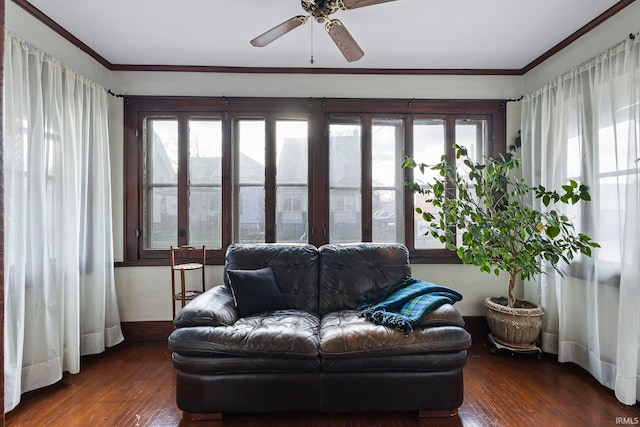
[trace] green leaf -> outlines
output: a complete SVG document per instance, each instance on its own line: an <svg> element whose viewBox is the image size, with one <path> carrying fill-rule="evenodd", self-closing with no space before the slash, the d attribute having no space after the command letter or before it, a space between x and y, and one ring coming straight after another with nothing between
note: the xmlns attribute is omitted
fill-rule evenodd
<svg viewBox="0 0 640 427"><path fill-rule="evenodd" d="M546 233L552 240L560 234L560 228L556 226L547 226L547 227L545 230Z"/></svg>
<svg viewBox="0 0 640 427"><path fill-rule="evenodd" d="M416 163L414 159L405 155L404 161L403 162L401 166L403 169L406 168L414 168L416 167Z"/></svg>

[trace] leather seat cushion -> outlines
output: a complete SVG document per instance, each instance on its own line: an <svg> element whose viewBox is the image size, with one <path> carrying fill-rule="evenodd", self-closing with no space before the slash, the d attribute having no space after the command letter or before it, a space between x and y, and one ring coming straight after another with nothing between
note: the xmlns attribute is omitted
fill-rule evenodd
<svg viewBox="0 0 640 427"><path fill-rule="evenodd" d="M238 319L232 326L199 326L176 329L170 336L168 341L170 350L183 354L197 355L212 354L240 356L251 356L273 358L317 358L319 345L318 335L319 317L314 314L292 309L288 309L260 314Z"/></svg>
<svg viewBox="0 0 640 427"><path fill-rule="evenodd" d="M320 327L320 351L323 358L342 358L358 356L376 356L400 354L414 354L466 350L471 344L471 336L466 330L459 326L435 326L423 327L417 326L405 336L404 332L398 331L391 328L374 324L363 318L358 317L356 310L344 310L331 313L323 317Z"/></svg>
<svg viewBox="0 0 640 427"><path fill-rule="evenodd" d="M463 367L466 363L467 355L466 349L453 352L435 352L424 354L400 354L366 357L332 358L321 358L321 371L327 372L421 372L444 371Z"/></svg>
<svg viewBox="0 0 640 427"><path fill-rule="evenodd" d="M172 356L174 365L179 371L197 374L217 375L215 374L225 375L255 373L260 374L286 372L286 373L301 372L320 372L320 360L317 358L312 359L308 358L294 359L255 357L250 357L228 356L223 355L217 356L208 355L204 356L195 356L179 354L174 352Z"/></svg>

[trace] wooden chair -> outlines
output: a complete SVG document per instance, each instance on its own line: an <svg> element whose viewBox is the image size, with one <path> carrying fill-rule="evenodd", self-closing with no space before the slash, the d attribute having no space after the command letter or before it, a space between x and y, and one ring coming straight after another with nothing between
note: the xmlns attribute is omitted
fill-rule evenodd
<svg viewBox="0 0 640 427"><path fill-rule="evenodd" d="M172 302L173 318L175 318L176 312L175 306L177 301L181 301L181 307L185 306L187 302L193 299L205 291L205 276L206 254L205 246L198 248L187 245L178 247L170 246L171 268ZM201 290L190 290L186 289L185 271L201 270L202 281L201 286ZM176 293L175 272L180 271L180 292Z"/></svg>

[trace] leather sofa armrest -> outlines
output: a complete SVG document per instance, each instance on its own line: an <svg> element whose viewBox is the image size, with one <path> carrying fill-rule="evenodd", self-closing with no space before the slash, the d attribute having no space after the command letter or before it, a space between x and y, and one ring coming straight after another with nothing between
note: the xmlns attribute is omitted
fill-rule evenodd
<svg viewBox="0 0 640 427"><path fill-rule="evenodd" d="M194 326L224 326L234 324L238 319L238 315L236 310L233 296L229 287L225 285L219 285L207 291L190 302L177 314L173 322L176 328L180 328Z"/></svg>
<svg viewBox="0 0 640 427"><path fill-rule="evenodd" d="M455 326L464 327L465 323L463 318L453 305L447 303L439 307L424 318L417 326L423 327L446 326Z"/></svg>

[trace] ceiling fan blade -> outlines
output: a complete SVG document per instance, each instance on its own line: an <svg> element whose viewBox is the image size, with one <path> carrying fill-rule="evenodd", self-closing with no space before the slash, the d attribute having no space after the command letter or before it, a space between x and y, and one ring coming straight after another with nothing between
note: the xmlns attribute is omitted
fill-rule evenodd
<svg viewBox="0 0 640 427"><path fill-rule="evenodd" d="M327 31L348 62L353 62L358 60L365 54L355 40L343 25L339 19L332 19L327 22L325 26Z"/></svg>
<svg viewBox="0 0 640 427"><path fill-rule="evenodd" d="M303 24L307 22L308 16L298 15L282 23L262 34L250 41L253 46L259 47L263 47L289 32Z"/></svg>
<svg viewBox="0 0 640 427"><path fill-rule="evenodd" d="M378 4L393 1L397 1L395 0L343 0L342 2L344 6L344 9L353 9L368 6L374 5Z"/></svg>

